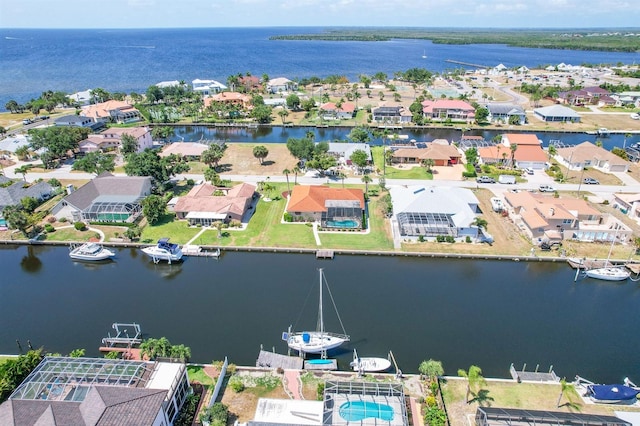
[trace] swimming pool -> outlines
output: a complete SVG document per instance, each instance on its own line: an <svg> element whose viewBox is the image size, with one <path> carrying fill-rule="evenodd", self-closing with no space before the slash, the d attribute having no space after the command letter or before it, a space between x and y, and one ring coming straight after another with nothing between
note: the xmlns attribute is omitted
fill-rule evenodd
<svg viewBox="0 0 640 426"><path fill-rule="evenodd" d="M339 228L359 228L359 223L355 220L350 219L346 220L339 220L341 221L333 220L327 220L326 222L326 226L328 227Z"/></svg>
<svg viewBox="0 0 640 426"><path fill-rule="evenodd" d="M340 416L345 420L350 421L361 421L368 418L376 418L385 421L391 421L394 417L394 412L392 407L388 405L364 401L352 401L350 402L346 402L340 406L339 411Z"/></svg>

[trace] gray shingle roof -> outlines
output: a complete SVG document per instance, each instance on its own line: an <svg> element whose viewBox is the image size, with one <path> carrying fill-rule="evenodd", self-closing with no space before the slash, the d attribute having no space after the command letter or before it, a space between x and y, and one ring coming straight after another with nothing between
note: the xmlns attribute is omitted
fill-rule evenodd
<svg viewBox="0 0 640 426"><path fill-rule="evenodd" d="M25 197L32 197L38 199L42 199L44 195L49 195L53 190L50 184L43 181L33 184L27 187L25 187L26 182L20 180L9 186L4 188L0 188L0 211L4 209L6 206L19 204L21 199Z"/></svg>
<svg viewBox="0 0 640 426"><path fill-rule="evenodd" d="M83 210L89 207L97 197L103 197L103 200L112 197L117 200L123 197L128 197L137 198L143 195L145 189L150 182L151 177L140 177L134 176L130 177L116 176L108 174L104 174L95 178L86 184L70 194L66 196L63 200L79 209Z"/></svg>

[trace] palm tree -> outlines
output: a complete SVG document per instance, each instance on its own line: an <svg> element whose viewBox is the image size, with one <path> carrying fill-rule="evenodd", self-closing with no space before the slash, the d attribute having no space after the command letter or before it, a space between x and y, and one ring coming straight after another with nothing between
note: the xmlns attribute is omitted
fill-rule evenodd
<svg viewBox="0 0 640 426"><path fill-rule="evenodd" d="M487 229L488 223L486 220L481 217L475 217L473 221L472 221L470 225L475 227L477 228L476 237L476 241L479 237L480 231L482 229Z"/></svg>
<svg viewBox="0 0 640 426"><path fill-rule="evenodd" d="M297 178L298 174L302 171L301 170L297 165L293 168L294 178L294 186L297 185Z"/></svg>
<svg viewBox="0 0 640 426"><path fill-rule="evenodd" d="M266 158L267 157L269 153L268 149L264 146L262 145L258 145L260 146L255 146L253 149L253 153L254 157L258 159L261 165L263 164L264 158Z"/></svg>
<svg viewBox="0 0 640 426"><path fill-rule="evenodd" d="M557 150L555 146L556 145L549 145L548 149L549 161L551 161L551 157L553 157L557 154Z"/></svg>
<svg viewBox="0 0 640 426"><path fill-rule="evenodd" d="M565 392L569 390L570 389L570 385L566 383L566 378L563 377L560 381L561 388L561 392L558 399L557 404L557 406L559 409L561 400Z"/></svg>
<svg viewBox="0 0 640 426"><path fill-rule="evenodd" d="M342 187L344 188L344 181L347 176L344 172L340 171L338 175L338 178L341 179L342 183Z"/></svg>
<svg viewBox="0 0 640 426"><path fill-rule="evenodd" d="M429 382L432 382L444 374L443 366L441 361L437 361L432 359L427 360L423 360L420 364L418 369L421 375L425 376Z"/></svg>
<svg viewBox="0 0 640 426"><path fill-rule="evenodd" d="M426 169L429 174L432 170L432 168L435 164L435 162L433 159L429 158L422 160L422 165L425 166Z"/></svg>
<svg viewBox="0 0 640 426"><path fill-rule="evenodd" d="M487 383L482 375L482 371L480 367L471 364L468 371L461 369L458 370L458 376L462 377L467 379L467 384L465 401L468 405L471 401L468 397L473 394L472 389L475 389L479 385L483 385Z"/></svg>
<svg viewBox="0 0 640 426"><path fill-rule="evenodd" d="M283 126L285 125L285 121L289 113L285 108L282 109L278 111L278 115L280 116Z"/></svg>
<svg viewBox="0 0 640 426"><path fill-rule="evenodd" d="M364 184L365 182L365 194L368 195L368 184L372 182L372 178L367 174L365 174L361 179Z"/></svg>
<svg viewBox="0 0 640 426"><path fill-rule="evenodd" d="M516 144L510 144L511 160L511 167L512 169L515 168L515 161L514 156L515 158L515 152L517 151L518 145Z"/></svg>
<svg viewBox="0 0 640 426"><path fill-rule="evenodd" d="M632 134L630 133L625 133L623 143L623 149L627 148L626 147L626 143L627 139L632 137Z"/></svg>
<svg viewBox="0 0 640 426"><path fill-rule="evenodd" d="M19 167L15 169L14 168L14 173L22 174L24 182L25 180L26 182L26 175L28 172L30 167L27 165L23 165Z"/></svg>
<svg viewBox="0 0 640 426"><path fill-rule="evenodd" d="M290 196L291 192L290 186L289 175L292 172L288 169L286 168L281 172L285 175L287 183L288 191L288 196Z"/></svg>

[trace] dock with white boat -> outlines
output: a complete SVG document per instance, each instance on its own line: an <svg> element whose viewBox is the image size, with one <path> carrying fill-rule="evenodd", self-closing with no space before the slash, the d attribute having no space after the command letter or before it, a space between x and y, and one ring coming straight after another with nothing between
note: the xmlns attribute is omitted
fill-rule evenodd
<svg viewBox="0 0 640 426"><path fill-rule="evenodd" d="M188 257L192 256L197 257L212 257L217 259L221 256L221 252L220 248L216 248L212 250L204 249L200 246L196 245L183 245L182 250L183 255Z"/></svg>

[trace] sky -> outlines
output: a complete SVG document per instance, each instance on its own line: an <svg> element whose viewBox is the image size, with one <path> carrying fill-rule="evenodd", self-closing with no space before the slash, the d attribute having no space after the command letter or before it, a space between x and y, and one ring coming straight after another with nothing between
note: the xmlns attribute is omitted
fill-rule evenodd
<svg viewBox="0 0 640 426"><path fill-rule="evenodd" d="M0 0L0 28L168 28L191 27L225 27L322 26L389 26L394 27L555 28L640 27L640 1L636 0L89 0Z"/></svg>

